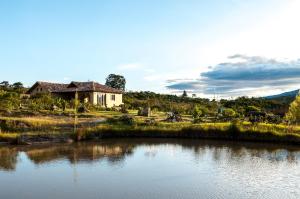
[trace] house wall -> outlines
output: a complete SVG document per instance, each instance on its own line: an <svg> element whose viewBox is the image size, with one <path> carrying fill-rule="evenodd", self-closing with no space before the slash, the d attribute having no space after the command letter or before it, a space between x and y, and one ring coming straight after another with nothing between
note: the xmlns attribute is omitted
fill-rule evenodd
<svg viewBox="0 0 300 199"><path fill-rule="evenodd" d="M119 106L123 104L122 95L123 94L113 94L110 93L106 94L106 107L110 108L115 106ZM115 96L115 100L112 100L111 97L113 95Z"/></svg>
<svg viewBox="0 0 300 199"><path fill-rule="evenodd" d="M48 93L48 91L44 88L42 86L38 85L35 89L34 88L30 94L31 95L35 95L39 93Z"/></svg>
<svg viewBox="0 0 300 199"><path fill-rule="evenodd" d="M91 92L91 103L95 105L98 105L110 108L115 106L119 106L123 104L123 98L122 94L106 93L97 92L93 92L92 94ZM103 96L105 100L103 106L101 103L101 97ZM112 96L116 96L114 98L114 101Z"/></svg>

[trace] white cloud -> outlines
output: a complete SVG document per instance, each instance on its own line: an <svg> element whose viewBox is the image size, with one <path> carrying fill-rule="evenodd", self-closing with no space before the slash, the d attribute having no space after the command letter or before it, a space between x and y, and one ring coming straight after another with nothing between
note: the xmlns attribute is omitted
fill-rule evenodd
<svg viewBox="0 0 300 199"><path fill-rule="evenodd" d="M221 63L212 68L207 72L202 72L200 77L197 79L172 79L166 82L169 84L167 88L178 91L187 90L198 93L209 95L216 93L223 97L236 96L241 96L245 95L250 96L262 96L276 93L277 91L282 90L287 91L291 89L298 89L300 85L300 60L285 60L269 59L264 57L256 56L235 55L228 58L231 62ZM236 58L240 61L235 61Z"/></svg>
<svg viewBox="0 0 300 199"><path fill-rule="evenodd" d="M300 0L291 0L286 2L286 6L284 6L280 9L266 15L265 18L255 19L257 23L226 38L222 37L209 48L209 54L222 57L237 53L250 54L255 54L267 57L286 58L295 59L299 57L300 45L300 28L299 24L300 14Z"/></svg>

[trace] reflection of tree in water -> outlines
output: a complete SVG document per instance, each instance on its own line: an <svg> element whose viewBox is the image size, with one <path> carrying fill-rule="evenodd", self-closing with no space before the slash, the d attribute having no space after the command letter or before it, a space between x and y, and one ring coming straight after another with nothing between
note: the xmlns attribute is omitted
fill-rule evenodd
<svg viewBox="0 0 300 199"><path fill-rule="evenodd" d="M70 163L75 164L81 162L93 162L101 160L107 161L110 165L120 165L126 158L134 153L135 147L144 146L157 147L155 146L170 144L193 153L196 160L209 155L213 161L230 161L241 162L246 160L250 160L254 158L261 158L272 162L287 161L291 163L297 163L300 159L300 149L296 147L289 147L285 146L251 143L243 143L219 141L197 140L186 139L182 140L178 139L114 139L110 140L105 140L98 142L86 142L70 144L64 144L17 147L0 147L0 170L13 170L16 168L18 152L23 150L34 164L43 164L60 160L68 160Z"/></svg>
<svg viewBox="0 0 300 199"><path fill-rule="evenodd" d="M18 151L16 149L5 147L0 147L0 170L11 171L11 170L15 170L17 162Z"/></svg>
<svg viewBox="0 0 300 199"><path fill-rule="evenodd" d="M31 160L36 164L40 164L47 163L52 161L63 160L67 159L73 164L81 162L90 162L97 161L104 158L113 163L117 163L124 160L125 156L132 154L132 148L130 145L122 144L121 145L115 144L93 143L75 143L77 144L63 145L57 145L46 147L32 148L26 151L27 156Z"/></svg>
<svg viewBox="0 0 300 199"><path fill-rule="evenodd" d="M226 160L229 161L234 161L241 162L246 160L250 160L254 158L259 158L267 160L273 162L279 162L286 161L290 163L297 163L300 159L300 149L296 147L288 146L284 146L268 144L258 143L250 143L244 142L238 143L234 142L214 141L203 141L203 140L195 144L189 143L182 143L183 148L194 151L195 157L197 159L203 157L209 153L210 153L213 160L217 162Z"/></svg>

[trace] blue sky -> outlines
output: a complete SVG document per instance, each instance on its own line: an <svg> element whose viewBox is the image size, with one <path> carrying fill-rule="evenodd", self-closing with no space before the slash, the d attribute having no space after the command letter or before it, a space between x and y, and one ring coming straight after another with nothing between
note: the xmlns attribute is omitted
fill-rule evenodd
<svg viewBox="0 0 300 199"><path fill-rule="evenodd" d="M12 0L0 2L0 80L7 80L11 82L21 81L28 86L39 80L56 82L81 81L93 80L104 83L107 75L111 73L122 74L127 78L127 90L148 90L165 93L179 93L186 89L191 93L196 93L200 96L209 97L216 94L222 97L227 97L243 95L260 96L300 88L299 80L300 74L299 65L300 51L300 31L297 24L300 17L300 0L210 0L150 0L50 0Z"/></svg>

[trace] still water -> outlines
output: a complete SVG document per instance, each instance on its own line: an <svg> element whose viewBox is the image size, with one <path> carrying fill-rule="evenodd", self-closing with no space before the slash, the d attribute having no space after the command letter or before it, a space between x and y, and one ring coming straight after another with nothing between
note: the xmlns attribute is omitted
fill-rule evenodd
<svg viewBox="0 0 300 199"><path fill-rule="evenodd" d="M0 199L7 199L150 199L182 199L215 198L268 198L273 199L300 198L300 148L275 145L208 141L198 140L130 139L112 139L99 142L89 142L81 143L18 147L0 146Z"/></svg>

